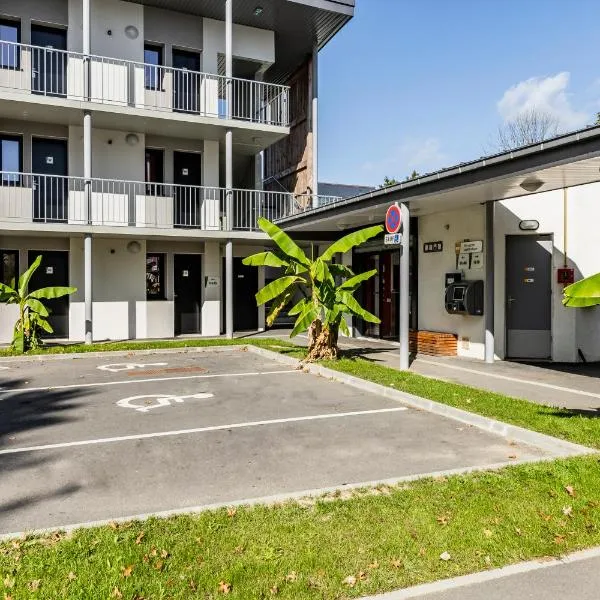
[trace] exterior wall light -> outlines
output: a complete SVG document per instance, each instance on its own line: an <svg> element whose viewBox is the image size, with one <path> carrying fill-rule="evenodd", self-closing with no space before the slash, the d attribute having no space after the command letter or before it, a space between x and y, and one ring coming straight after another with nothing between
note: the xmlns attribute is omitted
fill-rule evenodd
<svg viewBox="0 0 600 600"><path fill-rule="evenodd" d="M535 177L531 177L524 180L520 185L521 188L528 192L535 192L541 188L544 182L539 179Z"/></svg>
<svg viewBox="0 0 600 600"><path fill-rule="evenodd" d="M139 253L141 250L141 244L137 241L132 241L127 244L127 249L129 253L135 254Z"/></svg>
<svg viewBox="0 0 600 600"><path fill-rule="evenodd" d="M539 221L535 220L522 220L519 224L519 229L523 231L537 231L539 228Z"/></svg>
<svg viewBox="0 0 600 600"><path fill-rule="evenodd" d="M132 40L134 40L138 38L139 34L139 32L137 28L133 25L127 25L124 30L126 37Z"/></svg>
<svg viewBox="0 0 600 600"><path fill-rule="evenodd" d="M130 133L125 136L125 140L128 145L131 146L136 146L139 142L139 138L137 134L133 133Z"/></svg>
<svg viewBox="0 0 600 600"><path fill-rule="evenodd" d="M257 6L254 10L253 12L254 16L260 16L263 12L264 10L262 6Z"/></svg>

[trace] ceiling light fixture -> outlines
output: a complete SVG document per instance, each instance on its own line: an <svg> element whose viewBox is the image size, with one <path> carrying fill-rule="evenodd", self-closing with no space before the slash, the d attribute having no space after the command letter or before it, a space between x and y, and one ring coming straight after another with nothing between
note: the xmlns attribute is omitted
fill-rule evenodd
<svg viewBox="0 0 600 600"><path fill-rule="evenodd" d="M139 30L133 25L127 25L124 30L126 37L132 40L134 40L138 38L139 34Z"/></svg>
<svg viewBox="0 0 600 600"><path fill-rule="evenodd" d="M521 188L528 192L535 192L539 190L542 186L545 183L539 179L535 177L531 177L524 180L520 185Z"/></svg>

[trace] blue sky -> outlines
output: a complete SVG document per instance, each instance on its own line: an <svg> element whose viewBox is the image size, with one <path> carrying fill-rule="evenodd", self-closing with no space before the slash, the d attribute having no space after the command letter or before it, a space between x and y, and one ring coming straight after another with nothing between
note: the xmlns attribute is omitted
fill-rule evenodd
<svg viewBox="0 0 600 600"><path fill-rule="evenodd" d="M564 132L591 124L600 108L600 63L598 59L598 42L600 31L600 0L358 0L354 19L320 53L320 105L319 180L355 184L380 184L385 175L402 179L414 169L423 173L490 153L499 125L524 109L535 107L557 116Z"/></svg>

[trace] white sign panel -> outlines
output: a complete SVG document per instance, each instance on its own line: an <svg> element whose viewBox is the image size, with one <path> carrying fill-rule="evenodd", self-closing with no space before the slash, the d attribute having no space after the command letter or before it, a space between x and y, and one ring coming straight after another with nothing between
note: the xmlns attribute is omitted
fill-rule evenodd
<svg viewBox="0 0 600 600"><path fill-rule="evenodd" d="M402 238L401 234L397 233L395 234L386 234L384 238L384 244L387 245L397 245L401 244L402 240Z"/></svg>
<svg viewBox="0 0 600 600"><path fill-rule="evenodd" d="M476 252L478 253L473 253L471 256L471 269L483 269L483 253L481 252Z"/></svg>
<svg viewBox="0 0 600 600"><path fill-rule="evenodd" d="M220 287L220 277L213 277L210 276L206 277L206 288L209 289L215 289Z"/></svg>
<svg viewBox="0 0 600 600"><path fill-rule="evenodd" d="M461 242L460 247L460 253L471 253L482 252L483 248L483 241L479 240L473 241L467 241Z"/></svg>
<svg viewBox="0 0 600 600"><path fill-rule="evenodd" d="M468 269L470 265L469 260L469 254L465 253L461 253L458 257L457 267L459 270Z"/></svg>

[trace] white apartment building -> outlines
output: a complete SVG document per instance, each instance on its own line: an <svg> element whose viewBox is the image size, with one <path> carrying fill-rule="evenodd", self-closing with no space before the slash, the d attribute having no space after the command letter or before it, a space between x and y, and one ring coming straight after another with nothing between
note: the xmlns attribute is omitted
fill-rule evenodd
<svg viewBox="0 0 600 600"><path fill-rule="evenodd" d="M258 215L278 219L305 207L319 205L317 160L318 52L353 16L354 0L0 0L0 280L7 283L41 253L44 259L30 286L76 285L74 296L53 301L51 322L59 338L90 340L169 337L180 334L213 335L263 327L264 312L255 308L254 295L266 274L242 267L241 258L263 244L266 237L255 228ZM0 306L0 342L11 338L16 306Z"/></svg>

